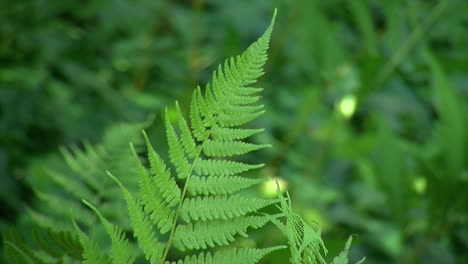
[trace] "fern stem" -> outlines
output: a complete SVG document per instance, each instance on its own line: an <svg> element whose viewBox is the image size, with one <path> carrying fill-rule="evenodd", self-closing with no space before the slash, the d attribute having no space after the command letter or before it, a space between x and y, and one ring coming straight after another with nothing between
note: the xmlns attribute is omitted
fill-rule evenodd
<svg viewBox="0 0 468 264"><path fill-rule="evenodd" d="M173 222L171 228L167 244L162 257L162 263L164 263L165 262L171 246L177 224L177 222L182 206L188 188L188 184L190 179L192 175L192 172L199 157L207 140L211 134L211 129L210 129L208 134L207 134L206 138L201 145L195 157L192 162L190 170L184 185L183 191L182 191L179 203L177 207Z"/></svg>
<svg viewBox="0 0 468 264"><path fill-rule="evenodd" d="M165 262L174 238L177 223L186 194L188 187L189 182L191 178L195 165L199 158L203 150L206 143L210 137L213 131L213 127L217 126L221 119L219 113L227 109L218 109L218 114L215 110L214 115L214 121L209 127L206 132L205 137L198 141L202 142L199 147L190 167L180 198L175 214L172 224L167 243L166 247L162 256L162 263ZM258 41L263 41L265 51L268 47L268 44L271 32L274 22L276 15L277 10L275 9L271 23L267 30ZM213 101L218 95L218 94L214 95L211 95ZM244 84L240 82L236 85L241 86ZM216 82L216 77L214 77L213 81ZM221 67L219 72L222 74ZM261 53L261 48L258 52ZM212 112L215 109L211 109ZM222 105L221 108L225 106ZM264 64L264 62L261 63Z"/></svg>

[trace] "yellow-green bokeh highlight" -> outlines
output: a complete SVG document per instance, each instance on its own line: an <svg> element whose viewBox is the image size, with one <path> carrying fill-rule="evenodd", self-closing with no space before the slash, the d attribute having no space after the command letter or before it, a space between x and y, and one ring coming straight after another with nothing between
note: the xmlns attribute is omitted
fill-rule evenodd
<svg viewBox="0 0 468 264"><path fill-rule="evenodd" d="M278 184L282 193L283 193L287 190L288 184L284 179L280 178L270 178L269 180L261 184L260 188L261 190L262 195L266 198L276 198L277 196L277 192Z"/></svg>
<svg viewBox="0 0 468 264"><path fill-rule="evenodd" d="M350 94L352 95L347 95L342 98L341 99L337 104L336 107L340 115L347 119L349 119L355 113L357 106L357 99L354 95Z"/></svg>

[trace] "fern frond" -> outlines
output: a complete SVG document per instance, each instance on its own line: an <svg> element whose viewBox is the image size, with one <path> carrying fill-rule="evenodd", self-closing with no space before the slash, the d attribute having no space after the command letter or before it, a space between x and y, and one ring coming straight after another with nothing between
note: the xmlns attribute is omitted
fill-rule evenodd
<svg viewBox="0 0 468 264"><path fill-rule="evenodd" d="M73 225L78 235L79 240L83 248L82 255L82 264L106 264L110 263L110 262L106 255L103 254L99 245L94 241L87 236L79 227L74 219L72 219Z"/></svg>
<svg viewBox="0 0 468 264"><path fill-rule="evenodd" d="M45 202L50 206L55 209L55 212L62 215L66 215L70 213L71 209L76 215L76 220L81 223L85 224L88 226L92 224L94 217L92 213L84 207L77 204L72 200L65 198L61 197L58 195L45 193L38 191L34 192L38 198Z"/></svg>
<svg viewBox="0 0 468 264"><path fill-rule="evenodd" d="M69 168L71 168L74 172L89 171L90 162L85 153L75 146L73 146L68 149L64 147L60 149L62 155L65 161ZM100 190L100 184L96 178L92 177L90 173L83 175L84 179L92 188L96 190Z"/></svg>
<svg viewBox="0 0 468 264"><path fill-rule="evenodd" d="M349 264L349 260L348 255L352 242L353 238L353 236L350 236L347 241L345 245L345 248L341 251L339 255L334 258L331 264ZM363 264L366 258L364 256L362 259L355 263L356 264Z"/></svg>
<svg viewBox="0 0 468 264"><path fill-rule="evenodd" d="M26 252L24 249L19 247L15 244L9 241L4 242L4 243L6 254L9 258L9 263L14 264L46 264L38 260L31 257L31 253Z"/></svg>
<svg viewBox="0 0 468 264"><path fill-rule="evenodd" d="M271 219L271 220L287 238L291 255L290 261L294 264L326 264L325 260L323 256L327 254L327 250L320 235L321 233L320 229L317 231L306 223L297 213L293 212L288 192L286 199L281 192L277 181L277 195L281 205L277 207L282 211L285 218L285 223L283 223L277 219Z"/></svg>
<svg viewBox="0 0 468 264"><path fill-rule="evenodd" d="M234 91L233 91L235 94L240 95L247 96L257 94L264 90L262 89L264 88L248 87L241 87ZM232 75L231 78L233 78Z"/></svg>
<svg viewBox="0 0 468 264"><path fill-rule="evenodd" d="M187 122L183 116L179 106L178 102L176 102L177 118L178 125L180 129L181 133L181 140L183 144L184 148L186 152L190 158L195 158L197 149L196 148L196 144L193 138L192 134L188 125Z"/></svg>
<svg viewBox="0 0 468 264"><path fill-rule="evenodd" d="M247 198L240 195L232 195L230 196L220 196L200 197L185 199L180 212L182 219L187 222L202 220L203 221L217 219L230 219L236 217L242 216L250 212L252 212L277 202L277 200L266 200L258 198Z"/></svg>
<svg viewBox="0 0 468 264"><path fill-rule="evenodd" d="M236 127L247 123L253 120L262 115L266 111L261 111L257 112L249 113L239 111L235 113L224 113L220 115L219 120L219 124L224 127Z"/></svg>
<svg viewBox="0 0 468 264"><path fill-rule="evenodd" d="M112 224L106 219L104 217L98 209L94 206L85 200L82 202L92 209L98 216L105 229L111 240L111 246L109 254L112 264L131 264L135 261L135 256L134 256L131 248L128 241L125 237L125 235L121 229L117 226Z"/></svg>
<svg viewBox="0 0 468 264"><path fill-rule="evenodd" d="M93 198L93 194L85 183L74 177L70 177L62 172L57 171L52 169L46 168L46 172L54 182L60 186L69 193L73 195L76 199L80 199L83 197Z"/></svg>
<svg viewBox="0 0 468 264"><path fill-rule="evenodd" d="M51 229L46 229L38 227L34 227L32 230L32 234L35 242L44 253L54 258L62 257L66 255L74 259L79 259L83 250L79 241L76 235L68 231L61 231L57 232Z"/></svg>
<svg viewBox="0 0 468 264"><path fill-rule="evenodd" d="M69 225L69 221L65 221L62 219L56 219L56 218L33 209L26 207L26 211L28 215L33 221L36 224L44 228L53 228L57 230L67 230L67 226Z"/></svg>
<svg viewBox="0 0 468 264"><path fill-rule="evenodd" d="M257 94L262 89L250 87L263 73L262 67L266 62L270 36L275 17L262 37L252 44L242 55L229 59L214 72L211 82L207 84L204 93L199 87L193 92L189 113L190 118L186 120L177 102L175 119L171 121L167 108L165 112L165 123L170 167L174 169L176 177L172 177L170 170L154 150L145 134L150 170L145 169L134 149L133 153L138 173L139 196L133 195L118 177L114 178L123 193L132 224L134 234L147 259L152 263L172 263L166 260L172 247L180 250L197 249L227 245L234 241L237 235L247 236L247 228L259 228L276 217L253 215L260 209L278 201L255 198L247 198L235 193L262 181L240 177L240 173L259 168L264 164L249 164L233 160L235 156L244 154L270 146L244 142L245 139L264 130L239 128L264 113L263 105L254 105L260 98ZM213 255L206 252L173 263L254 263L273 249L219 251ZM110 256L113 261L118 249L124 254L128 250L127 243L119 229L108 222L96 208L87 203L98 215L112 241ZM159 228L159 234L154 234L149 219ZM130 254L122 257L126 262L135 259ZM166 237L162 235L167 234L167 241L163 241ZM185 225L179 220L185 220Z"/></svg>
<svg viewBox="0 0 468 264"><path fill-rule="evenodd" d="M205 97L200 96L199 99L199 103L201 107L200 109L202 114L205 116L205 126L210 127L212 127L217 122L216 118L220 111L222 105L218 105L216 100L217 100L213 94L211 85L209 82L205 87Z"/></svg>
<svg viewBox="0 0 468 264"><path fill-rule="evenodd" d="M271 147L271 145L264 144L262 145L247 143L239 141L230 141L210 140L206 140L203 150L205 154L210 157L216 157L214 156L223 157L245 154L250 152L264 148Z"/></svg>
<svg viewBox="0 0 468 264"><path fill-rule="evenodd" d="M245 113L257 113L263 110L264 109L264 105L251 105L251 103L248 103L244 105L243 104L239 105L229 105L225 107L225 112L229 114L233 114L233 115ZM249 98L251 98L250 95Z"/></svg>
<svg viewBox="0 0 468 264"><path fill-rule="evenodd" d="M212 132L218 129L218 136L226 131L218 128L233 127L243 125L264 113L263 106L257 106L251 105L259 100L260 96L254 96L260 89L247 87L263 74L262 68L267 58L266 53L273 24L273 20L265 33L240 56L225 61L224 67L220 66L213 74L211 82L206 85L204 97L200 88L196 89L193 95L190 108L191 131L187 130L185 121L177 106L179 127L181 132L181 141L178 137L166 113L166 125L169 148L169 155L179 177L186 180L180 203L178 207L169 240L169 246L173 238L175 246L180 249L191 248L206 248L207 246L226 245L233 241L235 234L246 235L245 231L249 226L256 227L262 226L268 221L267 217L246 216L247 214L271 203L263 203L259 200L255 201L255 206L242 206L242 200L241 196L223 197L185 198L186 190L194 194L196 189L209 193L216 190L208 186L203 188L200 181L195 180L196 188L191 187L192 171L200 176L229 178L243 172L262 167L263 164L248 164L231 160L221 159L224 157L243 154L268 146L264 145L256 145L234 140L244 139L258 131L233 130L238 135L213 137ZM183 225L176 225L179 214L185 221L203 219L218 219L213 221L190 223ZM238 207L230 205L231 209L225 209L228 201L233 202L239 202ZM236 190L242 190L244 186L230 187L230 195ZM228 191L225 187L218 190L222 192ZM194 136L199 143L193 141ZM236 216L238 218L228 219Z"/></svg>
<svg viewBox="0 0 468 264"><path fill-rule="evenodd" d="M261 216L247 216L226 220L217 220L209 221L184 224L177 227L174 238L174 245L179 249L183 251L187 249L204 249L217 246L227 245L235 240L234 236L237 234L246 237L248 236L246 232L249 227L256 229L266 224L270 219L269 217Z"/></svg>
<svg viewBox="0 0 468 264"><path fill-rule="evenodd" d="M169 156L172 162L176 168L177 175L179 179L184 179L188 177L190 172L190 164L185 155L184 148L181 141L177 135L170 121L167 108L165 113L166 125L166 132L169 149Z"/></svg>
<svg viewBox="0 0 468 264"><path fill-rule="evenodd" d="M125 208L125 202L122 197L120 190L111 179L106 176L105 170L115 171L115 175L128 189L133 191L137 189L137 177L130 177L133 172L133 159L128 145L128 141L133 141L138 149L142 142L139 132L147 125L142 123L120 124L107 128L100 144L91 144L85 141L80 147L74 146L67 148L61 147L61 152L67 166L56 166L52 167L53 163L45 168L41 168L47 178L42 177L32 181L41 181L38 185L34 187L35 193L41 200L45 201L41 207L28 209L28 213L35 223L41 226L59 231L74 231L69 219L70 208L74 211L77 221L84 229L93 233L105 234L102 225L95 225L97 216L82 204L81 199L85 199L98 207L106 218L118 224L127 231L130 227L128 219L121 208Z"/></svg>
<svg viewBox="0 0 468 264"><path fill-rule="evenodd" d="M172 207L179 203L180 195L180 190L173 178L170 177L170 174L161 158L157 155L148 139L147 135L143 131L147 147L149 161L151 168L151 178L146 169L141 163L132 145L132 147L137 166L139 181L140 195L145 212L150 215L150 218L159 229L162 235L170 230L175 213L172 209Z"/></svg>
<svg viewBox="0 0 468 264"><path fill-rule="evenodd" d="M192 195L222 195L231 194L247 188L260 183L267 181L269 179L254 179L237 176L216 176L206 177L192 176L188 188L188 192Z"/></svg>
<svg viewBox="0 0 468 264"><path fill-rule="evenodd" d="M138 242L139 246L143 251L147 260L152 264L156 264L161 262L161 258L163 254L164 250L164 246L161 244L156 235L152 230L152 226L151 223L143 211L140 205L140 202L134 198L130 192L125 188L119 180L112 175L113 174L108 173L109 176L119 185L121 189L127 204L128 209L132 224L133 230L134 235Z"/></svg>
<svg viewBox="0 0 468 264"><path fill-rule="evenodd" d="M299 222L295 224L296 226L297 232L303 232L302 237L297 237L299 244L299 248L297 250L297 256L303 255L299 258L306 263L325 263L324 257L322 255L322 250L325 256L328 252L321 237L321 231L320 229L317 231L303 222L298 225Z"/></svg>
<svg viewBox="0 0 468 264"><path fill-rule="evenodd" d="M205 253L201 253L198 255L193 255L185 257L184 260L180 260L176 262L166 262L165 264L226 264L254 264L258 262L261 258L270 253L277 250L286 248L282 246L277 246L275 247L265 248L261 249L253 248L235 248L224 250L219 251L212 255L210 252Z"/></svg>
<svg viewBox="0 0 468 264"><path fill-rule="evenodd" d="M166 202L169 206L173 206L177 205L180 199L180 195L181 193L180 189L177 185L175 180L171 176L169 171L166 166L164 162L155 151L151 144L145 131L142 131L146 143L148 155L148 159L150 164L150 169L152 176L151 181L154 185L161 193ZM133 154L136 154L135 150Z"/></svg>
<svg viewBox="0 0 468 264"><path fill-rule="evenodd" d="M211 135L215 141L216 140L229 141L245 139L253 135L260 133L264 131L264 129L252 129L234 128L214 127L211 131Z"/></svg>
<svg viewBox="0 0 468 264"><path fill-rule="evenodd" d="M328 252L321 237L321 229L316 230L309 225L296 213L292 209L290 198L288 193L286 193L287 197L285 197L281 192L278 182L276 182L277 186L277 194L280 204L278 207L283 213L285 220L285 224L278 219L269 216L272 223L276 225L283 234L287 237L291 256L290 260L292 264L326 264L324 257ZM348 240L344 249L338 256L334 258L332 264L349 264L348 253L352 240L352 235ZM361 264L366 260L363 258L355 264Z"/></svg>
<svg viewBox="0 0 468 264"><path fill-rule="evenodd" d="M199 175L212 176L225 176L234 175L254 169L260 168L264 166L264 164L258 164L254 165L250 164L245 164L245 163L227 160L202 159L198 159L196 163L194 168L196 173Z"/></svg>
<svg viewBox="0 0 468 264"><path fill-rule="evenodd" d="M28 247L25 242L21 237L17 230L13 228L8 228L2 231L2 235L3 239L3 248L7 262L11 264L45 264L45 263L32 248Z"/></svg>

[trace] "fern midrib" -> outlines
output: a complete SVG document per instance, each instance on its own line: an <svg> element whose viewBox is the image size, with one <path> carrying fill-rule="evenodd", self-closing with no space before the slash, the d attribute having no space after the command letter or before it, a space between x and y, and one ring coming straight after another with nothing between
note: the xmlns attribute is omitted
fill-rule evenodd
<svg viewBox="0 0 468 264"><path fill-rule="evenodd" d="M220 117L224 109L221 107L213 111L217 114L214 117L214 121L209 129L207 129L205 138L203 140L197 153L192 162L189 172L185 181L183 190L181 194L179 203L177 207L173 222L171 228L167 244L164 252L162 258L162 263L164 264L172 244L173 239L175 234L175 230L177 226L177 222L179 217L183 202L184 202L188 187L189 181L192 175L195 166L204 148L205 144L211 136L213 128L219 125ZM232 86L242 87L244 83L237 81L233 82L235 83L231 83ZM244 79L249 79L247 78L241 78ZM276 15L276 9L275 12Z"/></svg>
<svg viewBox="0 0 468 264"><path fill-rule="evenodd" d="M213 126L207 131L207 133L206 138L205 138L200 146L198 151L192 162L191 167L188 174L186 181L185 179L184 187L182 191L179 203L177 207L173 222L171 228L170 233L166 247L162 257L162 263L165 263L168 254L174 237L175 231L177 224L178 218L187 192L188 186L189 181L192 175L195 165L199 158L203 150L203 148L208 139L211 135L212 130ZM217 115L214 124L218 124L218 117Z"/></svg>

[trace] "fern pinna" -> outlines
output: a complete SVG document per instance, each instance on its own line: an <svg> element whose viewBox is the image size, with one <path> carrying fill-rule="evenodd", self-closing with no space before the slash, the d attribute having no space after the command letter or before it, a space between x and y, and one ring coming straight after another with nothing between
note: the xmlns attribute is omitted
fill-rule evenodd
<svg viewBox="0 0 468 264"><path fill-rule="evenodd" d="M94 228L95 222L95 215L82 206L81 199L85 199L102 208L103 214L109 219L116 222L126 230L130 228L126 215L120 209L125 209L125 205L119 188L103 171L108 170L115 172L115 176L133 191L137 190L137 180L132 175L134 162L131 151L128 147L128 142L133 141L139 151L145 145L139 133L149 122L144 123L124 123L114 125L105 130L102 142L98 144L83 143L83 150L76 146L69 148L61 148L62 155L67 166L63 168L57 169L51 166L45 166L44 174L40 174L42 183L39 187L36 183L31 186L42 202L38 208L28 209L29 216L37 224L42 227L62 231L73 231L70 221L70 209L73 210L77 223L88 229ZM92 233L100 233L101 226L98 226Z"/></svg>
<svg viewBox="0 0 468 264"><path fill-rule="evenodd" d="M262 131L261 129L249 129L240 127L264 113L263 106L256 103L261 99L257 94L263 89L251 87L263 73L262 68L267 59L267 52L275 16L264 34L241 55L227 60L214 73L212 79L203 92L199 87L194 91L191 102L188 122L176 102L175 126L166 110L165 122L170 161L175 170L175 176L154 149L145 133L149 170L144 166L134 151L135 159L138 167L139 195L132 193L116 178L109 174L121 188L129 211L134 236L146 259L151 263L255 263L266 254L281 247L261 249L238 249L234 248L222 249L212 253L211 248L228 245L235 240L236 235L247 236L247 229L261 227L272 219L268 216L254 213L258 210L277 201L242 196L237 192L263 181L239 176L243 172L262 167L264 164L250 164L234 161L233 157L264 148L270 145L260 145L244 142L247 138ZM87 237L76 225L83 248L84 263L133 263L136 257L132 248L119 227L108 222L91 202L83 201L97 213L111 239L111 246L108 255L102 254L98 245ZM171 262L167 259L169 252L174 248L180 251L200 250L180 260Z"/></svg>

